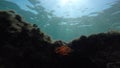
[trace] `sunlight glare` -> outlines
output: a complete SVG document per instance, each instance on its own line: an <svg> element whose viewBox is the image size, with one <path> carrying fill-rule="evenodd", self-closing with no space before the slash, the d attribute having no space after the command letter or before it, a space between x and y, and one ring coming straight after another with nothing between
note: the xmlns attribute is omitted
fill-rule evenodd
<svg viewBox="0 0 120 68"><path fill-rule="evenodd" d="M74 4L77 3L77 0L61 0L60 4L63 6L70 4Z"/></svg>

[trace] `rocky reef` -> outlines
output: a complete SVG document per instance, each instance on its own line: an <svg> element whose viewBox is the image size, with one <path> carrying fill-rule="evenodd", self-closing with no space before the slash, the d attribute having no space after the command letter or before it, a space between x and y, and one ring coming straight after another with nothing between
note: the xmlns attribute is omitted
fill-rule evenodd
<svg viewBox="0 0 120 68"><path fill-rule="evenodd" d="M72 41L73 42L66 43L62 41L55 41L53 42L49 36L45 34L38 28L36 24L31 24L24 21L21 16L17 14L13 11L0 11L0 68L120 68L120 33L118 32L111 32L95 34L88 36L82 36L79 38Z"/></svg>

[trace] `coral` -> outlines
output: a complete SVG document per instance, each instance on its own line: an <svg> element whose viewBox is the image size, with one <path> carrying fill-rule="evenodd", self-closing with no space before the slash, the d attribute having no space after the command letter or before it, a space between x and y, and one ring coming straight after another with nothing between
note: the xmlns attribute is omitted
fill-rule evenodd
<svg viewBox="0 0 120 68"><path fill-rule="evenodd" d="M55 51L57 53L63 55L69 55L70 52L71 54L72 49L66 45L62 45L62 46L56 48Z"/></svg>

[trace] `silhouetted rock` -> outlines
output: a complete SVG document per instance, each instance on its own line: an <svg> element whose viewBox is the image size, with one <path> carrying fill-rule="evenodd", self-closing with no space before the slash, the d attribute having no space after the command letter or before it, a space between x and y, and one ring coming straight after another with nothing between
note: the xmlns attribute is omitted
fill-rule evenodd
<svg viewBox="0 0 120 68"><path fill-rule="evenodd" d="M1 32L0 37L0 57L1 61L0 61L3 65L3 67L8 68L19 68L17 67L24 68L25 65L26 66L31 67L32 65L32 64L36 66L40 64L39 63L43 62L44 63L48 63L46 62L50 61L51 53L50 54L52 48L51 43L52 45L50 37L46 35L40 31L39 31L37 27L34 27L34 26L23 21L21 17L18 15L17 15L12 11L13 12L9 11L0 11L0 34ZM22 67L19 66L24 66ZM37 62L38 60L38 64Z"/></svg>
<svg viewBox="0 0 120 68"><path fill-rule="evenodd" d="M81 38L77 40L72 41L71 44L74 51L75 49L75 55L79 56L79 58L82 57L82 58L85 57L88 59L90 59L92 63L94 63L97 67L95 68L107 68L107 65L112 62L112 63L119 62L120 60L120 54L119 56L120 50L120 41L119 43L120 39L120 33L116 32L117 33L111 32L107 32L109 33L103 33L92 35L88 37L81 36Z"/></svg>

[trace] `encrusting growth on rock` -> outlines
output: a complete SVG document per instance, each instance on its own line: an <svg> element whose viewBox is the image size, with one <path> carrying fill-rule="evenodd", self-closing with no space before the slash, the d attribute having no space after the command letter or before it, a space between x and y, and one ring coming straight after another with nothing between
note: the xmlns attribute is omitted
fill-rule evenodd
<svg viewBox="0 0 120 68"><path fill-rule="evenodd" d="M69 55L70 52L71 54L72 49L66 45L62 45L62 46L56 48L55 51L57 53L61 55Z"/></svg>

